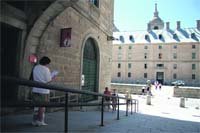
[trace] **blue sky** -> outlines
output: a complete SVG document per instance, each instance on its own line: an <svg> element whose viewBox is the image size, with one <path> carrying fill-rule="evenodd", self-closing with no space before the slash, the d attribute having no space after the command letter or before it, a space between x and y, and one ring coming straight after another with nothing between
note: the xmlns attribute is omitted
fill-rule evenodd
<svg viewBox="0 0 200 133"><path fill-rule="evenodd" d="M181 21L181 27L185 28L196 27L196 20L200 20L200 0L114 0L115 3L114 8L114 22L117 27L120 31L127 31L142 30L146 30L147 28L147 23L151 20L152 20L155 7L155 2L157 2L157 6L159 13L159 17L165 22L163 23L170 22L170 26L173 30L176 26L176 21Z"/></svg>

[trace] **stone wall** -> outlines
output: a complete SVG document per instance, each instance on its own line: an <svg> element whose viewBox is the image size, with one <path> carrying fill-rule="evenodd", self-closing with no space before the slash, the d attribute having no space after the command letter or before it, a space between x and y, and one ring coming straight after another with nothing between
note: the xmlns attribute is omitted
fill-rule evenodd
<svg viewBox="0 0 200 133"><path fill-rule="evenodd" d="M112 36L113 20L113 0L105 1L100 1L99 7L96 7L88 1L74 1L69 0L65 1L56 1L46 9L42 15L38 19L35 23L27 39L26 44L27 44L26 48L25 59L31 54L36 54L39 58L43 56L49 56L52 61L49 67L52 70L58 70L59 74L53 84L57 84L68 87L76 89L81 89L81 81L80 81L82 73L83 54L85 43L89 37L90 38L94 39L96 44L98 60L98 84L97 92L102 92L105 86L110 87L111 75L111 67L112 41L107 41L107 36ZM63 28L72 28L71 37L71 47L60 47L60 30ZM24 59L24 68L23 77L28 77L30 74L31 68L29 63Z"/></svg>
<svg viewBox="0 0 200 133"><path fill-rule="evenodd" d="M177 97L194 98L200 98L200 87L174 87L174 96Z"/></svg>
<svg viewBox="0 0 200 133"><path fill-rule="evenodd" d="M141 94L142 92L142 87L146 86L145 85L135 84L123 84L115 83L111 83L111 90L114 89L116 89L118 93L126 93L126 91L128 91L132 94Z"/></svg>

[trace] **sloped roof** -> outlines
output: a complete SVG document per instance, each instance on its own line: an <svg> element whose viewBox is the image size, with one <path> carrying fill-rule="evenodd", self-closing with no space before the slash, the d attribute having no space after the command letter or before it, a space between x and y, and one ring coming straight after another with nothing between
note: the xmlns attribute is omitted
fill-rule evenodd
<svg viewBox="0 0 200 133"><path fill-rule="evenodd" d="M113 44L126 44L143 43L173 43L190 42L199 42L200 40L200 31L196 28L190 28L182 29L182 28L178 30L164 29L147 31L143 31L125 32L113 32L113 36L119 40L113 40Z"/></svg>

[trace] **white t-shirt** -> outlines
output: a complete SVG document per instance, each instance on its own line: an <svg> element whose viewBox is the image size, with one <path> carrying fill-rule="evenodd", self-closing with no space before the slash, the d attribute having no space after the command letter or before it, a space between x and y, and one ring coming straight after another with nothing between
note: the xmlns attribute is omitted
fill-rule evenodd
<svg viewBox="0 0 200 133"><path fill-rule="evenodd" d="M48 67L44 66L39 64L40 65L36 65L33 70L33 77L34 81L42 82L43 83L47 83L51 81L52 80L50 71ZM33 87L32 92L37 93L45 94L49 94L50 93L49 89L48 89Z"/></svg>

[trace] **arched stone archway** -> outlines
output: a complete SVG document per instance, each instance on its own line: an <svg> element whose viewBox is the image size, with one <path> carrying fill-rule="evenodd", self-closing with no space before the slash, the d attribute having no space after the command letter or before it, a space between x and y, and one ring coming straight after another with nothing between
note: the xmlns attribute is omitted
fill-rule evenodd
<svg viewBox="0 0 200 133"><path fill-rule="evenodd" d="M40 44L40 39L42 38L43 34L46 30L49 24L51 24L55 18L67 8L71 7L73 4L77 2L77 0L64 0L66 1L61 0L57 0L49 6L36 21L33 26L33 27L29 33L29 34L27 37L25 48L23 63L23 68L21 74L22 77L28 78L30 74L31 70L31 65L27 60L29 55L37 53L38 48Z"/></svg>

